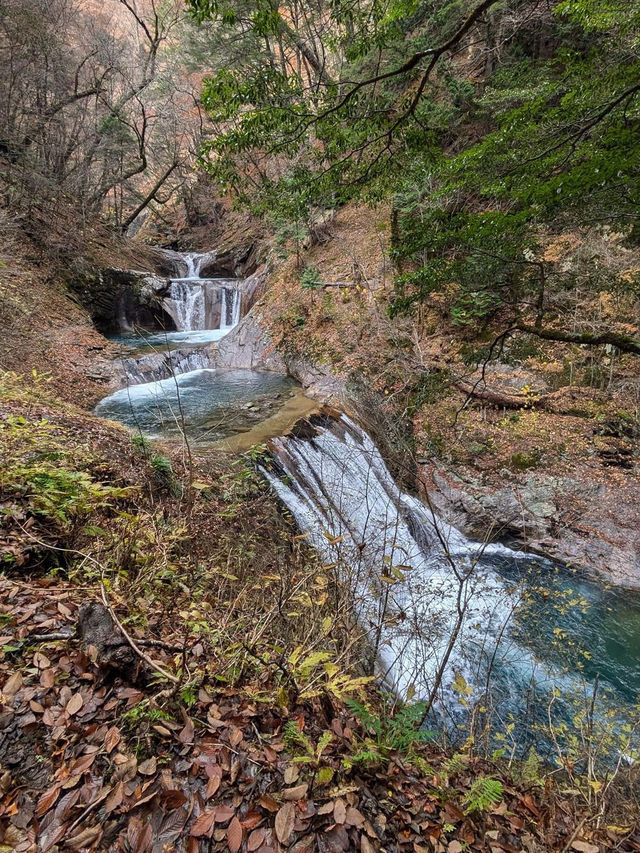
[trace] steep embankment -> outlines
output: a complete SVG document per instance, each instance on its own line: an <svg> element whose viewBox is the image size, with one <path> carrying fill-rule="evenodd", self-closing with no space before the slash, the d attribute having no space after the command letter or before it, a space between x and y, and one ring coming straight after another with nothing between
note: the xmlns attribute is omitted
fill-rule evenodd
<svg viewBox="0 0 640 853"><path fill-rule="evenodd" d="M89 314L81 305L81 295L88 283L99 284L105 269L153 269L153 257L146 248L121 239L101 228L81 230L70 211L60 208L60 221L48 220L47 242L25 238L20 229L20 221L3 212L0 227L3 242L0 257L0 322L2 329L0 344L0 368L23 375L35 372L51 383L51 387L63 399L87 405L93 404L105 393L113 373L113 360L120 351L96 331ZM110 288L109 280L102 287ZM66 223L68 238L64 235Z"/></svg>

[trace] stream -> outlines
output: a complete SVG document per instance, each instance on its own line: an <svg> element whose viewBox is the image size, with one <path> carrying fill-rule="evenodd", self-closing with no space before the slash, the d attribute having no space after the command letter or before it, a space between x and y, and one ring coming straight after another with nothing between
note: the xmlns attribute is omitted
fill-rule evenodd
<svg viewBox="0 0 640 853"><path fill-rule="evenodd" d="M97 403L95 411L100 416L118 421L152 438L182 441L186 439L200 451L215 447L237 451L245 449L289 429L297 419L315 410L316 404L304 396L297 382L281 374L264 371L215 369L215 345L241 322L243 305L243 280L201 276L202 265L215 259L215 252L181 254L171 252L171 260L176 266L175 277L168 280L161 306L176 325L172 330L124 329L111 339L127 348L119 361L128 384Z"/></svg>
<svg viewBox="0 0 640 853"><path fill-rule="evenodd" d="M288 377L262 371L213 369L204 365L153 381L131 384L99 402L95 413L123 422L149 436L181 440L184 434L199 446L217 447L227 439L231 450L241 450L270 439L272 462L262 472L328 570L336 568L352 595L355 610L380 675L390 690L401 697L434 698L433 719L453 735L468 720L470 706L486 708L492 732L507 732L505 748L524 754L530 745L554 751L545 731L549 714L558 726L588 709L597 685L596 725L609 725L622 736L640 698L640 596L634 592L610 587L583 574L498 544L474 542L436 516L423 501L398 489L371 437L348 417L313 413L315 406ZM176 320L176 332L118 337L133 345L131 359L141 364L152 347L190 344L194 354L184 365L197 364L204 345L229 332L242 317L238 283L198 277L197 256L188 256L186 276L172 281L166 308ZM638 746L635 741L606 749L631 755Z"/></svg>

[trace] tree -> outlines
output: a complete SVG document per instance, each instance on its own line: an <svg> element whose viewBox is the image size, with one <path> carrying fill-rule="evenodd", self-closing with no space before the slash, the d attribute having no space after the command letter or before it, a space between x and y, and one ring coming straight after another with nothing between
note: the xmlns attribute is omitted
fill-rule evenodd
<svg viewBox="0 0 640 853"><path fill-rule="evenodd" d="M0 9L0 103L1 149L9 162L10 202L23 207L56 201L60 193L87 218L106 216L113 224L125 228L147 206L171 195L195 159L200 120L190 80L185 78L172 50L178 26L185 17L180 0L161 5L150 2L143 17L129 0L116 0L103 12L88 13L76 0L19 0Z"/></svg>
<svg viewBox="0 0 640 853"><path fill-rule="evenodd" d="M531 0L420 3L407 0L379 3L298 0L252 3L187 0L197 20L211 20L221 40L234 45L234 58L205 81L202 98L216 131L204 146L203 162L222 188L256 210L298 220L315 207L336 206L353 197L396 197L395 255L402 270L393 311L404 310L453 281L460 290L450 312L455 323L489 322L500 314L501 328L588 344L606 344L637 354L640 342L616 329L566 331L561 322L549 326L549 291L572 286L572 274L542 260L542 237L583 223L622 226L634 237L640 200L638 114L640 75L638 40L640 5L636 0L565 0L553 3Z"/></svg>

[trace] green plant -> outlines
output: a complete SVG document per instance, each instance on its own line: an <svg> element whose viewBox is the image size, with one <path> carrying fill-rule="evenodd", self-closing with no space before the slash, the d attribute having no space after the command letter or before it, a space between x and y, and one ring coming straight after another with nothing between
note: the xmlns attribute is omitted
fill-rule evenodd
<svg viewBox="0 0 640 853"><path fill-rule="evenodd" d="M357 749L345 762L348 766L362 762L375 764L385 759L392 753L397 752L425 772L429 769L424 761L416 752L416 747L432 740L435 733L424 729L421 725L426 709L425 702L407 703L396 709L389 701L384 703L379 713L373 712L363 704L354 700L347 700L347 706L358 718L367 734L360 742Z"/></svg>
<svg viewBox="0 0 640 853"><path fill-rule="evenodd" d="M155 478L159 486L165 489L174 495L179 495L181 490L180 484L175 478L171 462L167 457L159 453L154 453L149 460L154 473Z"/></svg>
<svg viewBox="0 0 640 853"><path fill-rule="evenodd" d="M295 722L289 720L284 729L284 738L285 746L291 751L297 751L302 753L293 757L293 763L308 765L314 769L314 781L321 785L330 783L335 771L329 766L322 766L323 755L333 739L333 733L327 730L322 733L316 745L312 740L301 731Z"/></svg>
<svg viewBox="0 0 640 853"><path fill-rule="evenodd" d="M303 288L308 289L317 289L323 286L323 282L319 271L314 265L306 265L300 277L300 283Z"/></svg>
<svg viewBox="0 0 640 853"><path fill-rule="evenodd" d="M517 452L511 455L510 460L510 464L511 468L521 472L538 466L540 462L540 451L535 450L530 453L522 452Z"/></svg>
<svg viewBox="0 0 640 853"><path fill-rule="evenodd" d="M120 718L123 727L133 731L138 729L141 724L151 724L171 719L170 715L160 708L151 706L150 700L145 698L131 708L124 712Z"/></svg>
<svg viewBox="0 0 640 853"><path fill-rule="evenodd" d="M479 776L474 781L471 787L466 793L463 800L463 805L465 814L480 811L487 811L501 802L504 793L502 783L498 780L483 776Z"/></svg>
<svg viewBox="0 0 640 853"><path fill-rule="evenodd" d="M136 433L131 438L131 442L134 452L147 458L149 458L151 454L151 443L149 439L141 433Z"/></svg>

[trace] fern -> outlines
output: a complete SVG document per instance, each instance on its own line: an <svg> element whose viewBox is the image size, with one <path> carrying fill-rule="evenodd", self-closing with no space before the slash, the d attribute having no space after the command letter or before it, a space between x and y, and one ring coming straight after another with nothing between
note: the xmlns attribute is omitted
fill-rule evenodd
<svg viewBox="0 0 640 853"><path fill-rule="evenodd" d="M284 737L284 743L287 750L292 751L301 747L308 753L313 754L313 746L311 742L301 731L295 722L290 721L285 724L283 733Z"/></svg>
<svg viewBox="0 0 640 853"><path fill-rule="evenodd" d="M420 769L424 769L427 774L431 770L426 763L415 755L415 747L432 739L433 733L422 728L421 724L424 717L426 706L423 702L403 705L393 714L390 709L391 705L385 705L380 714L375 714L360 702L353 700L347 700L347 705L353 714L358 717L362 726L370 736L363 741L360 748L348 759L347 764L362 763L379 763L392 752L397 752Z"/></svg>
<svg viewBox="0 0 640 853"><path fill-rule="evenodd" d="M473 783L463 800L463 805L465 814L478 811L482 812L486 811L500 803L503 797L503 788L502 783L498 780L483 776L479 776Z"/></svg>

